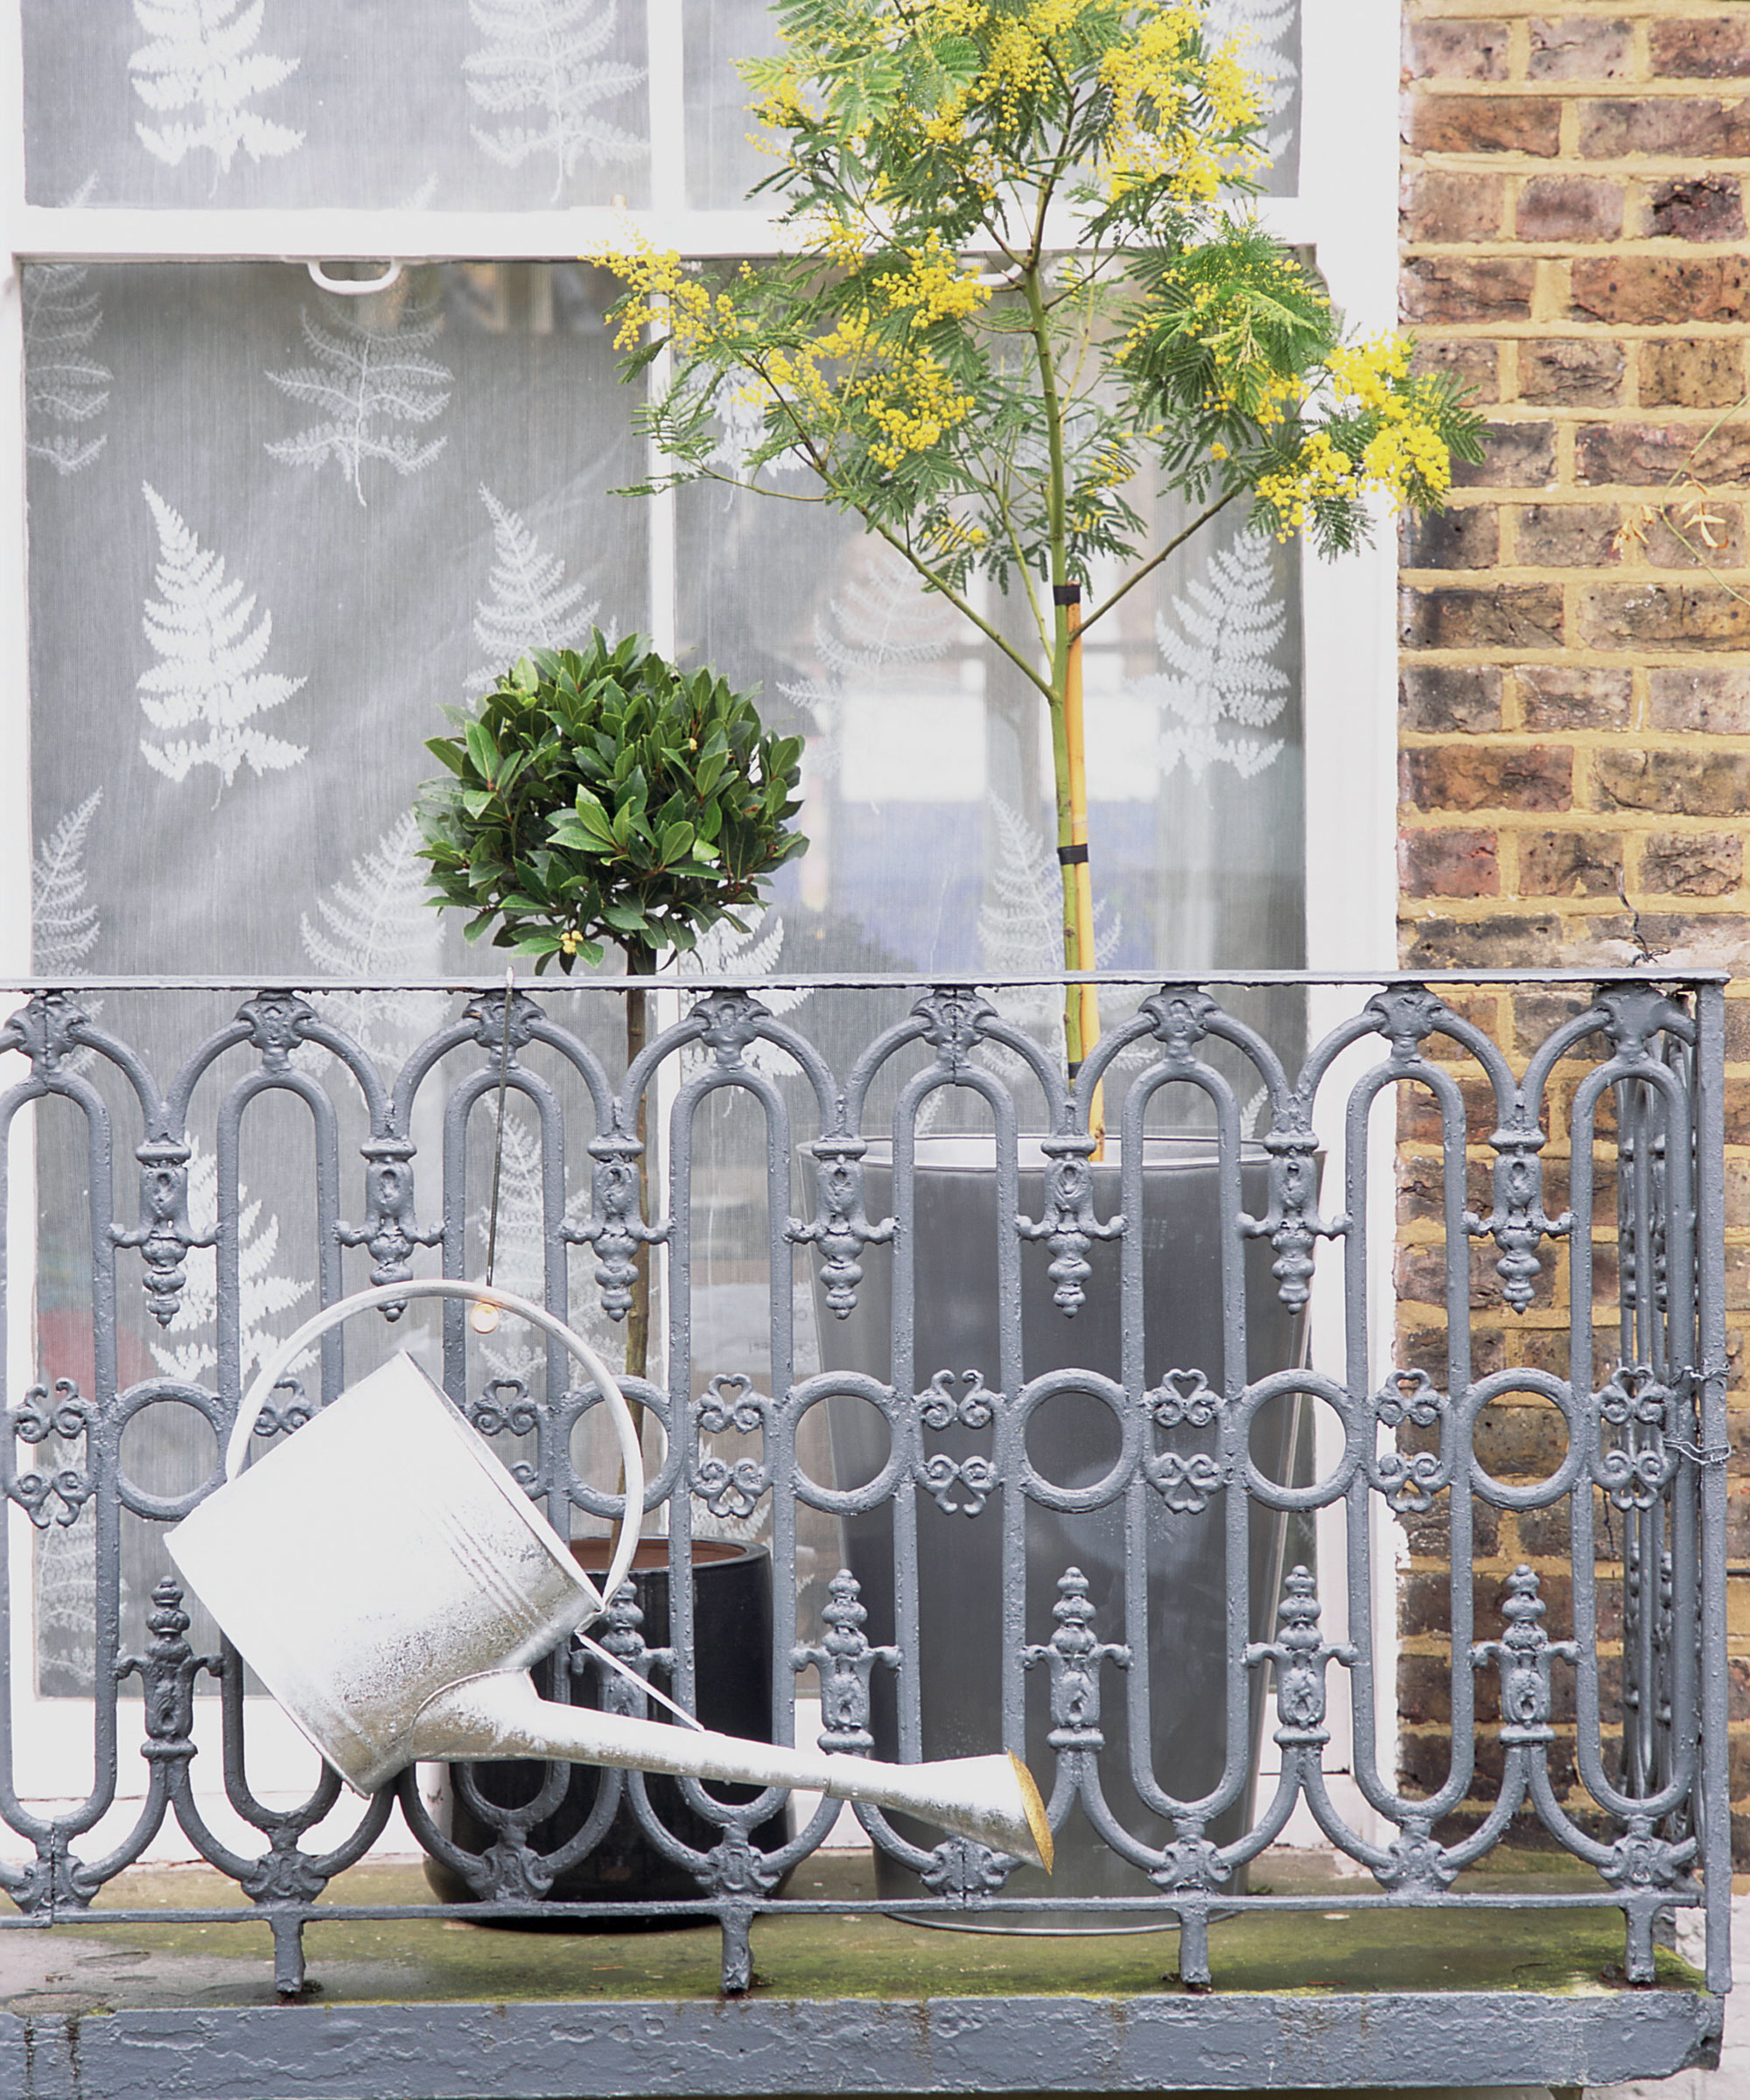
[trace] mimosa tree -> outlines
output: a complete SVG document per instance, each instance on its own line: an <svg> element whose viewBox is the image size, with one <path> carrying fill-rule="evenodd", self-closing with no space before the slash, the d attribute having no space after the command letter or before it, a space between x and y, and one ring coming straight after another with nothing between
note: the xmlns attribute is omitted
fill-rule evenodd
<svg viewBox="0 0 1750 2100"><path fill-rule="evenodd" d="M1315 271L1262 226L1250 202L1264 163L1264 99L1237 40L1211 34L1205 0L779 0L782 54L743 65L777 166L760 189L776 193L794 251L753 264L686 263L632 235L600 260L626 285L613 311L629 380L666 353L663 382L639 416L665 464L636 494L706 478L846 511L892 548L1037 690L1050 713L1066 968L1093 967L1093 915L1081 717L1080 640L1213 518L1239 503L1254 528L1340 553L1366 539L1379 496L1421 510L1442 502L1453 455L1476 458L1478 423L1443 377L1415 374L1401 338L1350 342ZM1091 986L1066 999L1067 1050L1074 1068L1099 1034ZM1006 633L974 584L979 575L1024 601L1031 634ZM1154 533L1151 494L1178 499L1176 529ZM761 476L779 463L808 470L801 495ZM752 441L724 444L726 410Z"/></svg>

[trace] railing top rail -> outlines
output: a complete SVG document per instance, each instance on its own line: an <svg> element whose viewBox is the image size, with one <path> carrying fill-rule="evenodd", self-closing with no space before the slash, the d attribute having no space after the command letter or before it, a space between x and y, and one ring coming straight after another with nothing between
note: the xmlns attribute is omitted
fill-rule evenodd
<svg viewBox="0 0 1750 2100"><path fill-rule="evenodd" d="M1320 986L1595 986L1647 985L1721 986L1732 981L1729 970L1642 967L1551 970L1318 971L1309 970L1124 970L1015 973L948 970L894 973L805 972L662 974L640 977L597 975L512 976L510 983L519 993L594 988L617 992L630 988L704 991L778 989L910 990L926 986L970 985L1026 988L1090 984L1119 986L1191 984L1236 987ZM332 976L265 973L252 975L158 974L20 976L0 984L0 992L24 997L50 992L203 991L328 993L389 991L487 994L504 990L506 976Z"/></svg>

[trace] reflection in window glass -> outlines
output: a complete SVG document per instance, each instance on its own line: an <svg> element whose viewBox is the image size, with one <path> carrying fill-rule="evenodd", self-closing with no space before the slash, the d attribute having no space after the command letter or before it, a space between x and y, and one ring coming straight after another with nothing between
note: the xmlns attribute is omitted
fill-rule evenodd
<svg viewBox="0 0 1750 2100"><path fill-rule="evenodd" d="M681 497L682 643L738 682L762 686L767 715L808 740L807 855L783 872L784 967L880 969L959 976L1052 970L1061 962L1046 713L1038 693L948 605L924 593L904 560L816 503L725 493L702 484ZM1304 956L1297 553L1221 522L1091 633L1086 649L1091 830L1103 963L1173 974L1226 968L1296 968ZM991 593L985 607L1021 639L1018 611Z"/></svg>

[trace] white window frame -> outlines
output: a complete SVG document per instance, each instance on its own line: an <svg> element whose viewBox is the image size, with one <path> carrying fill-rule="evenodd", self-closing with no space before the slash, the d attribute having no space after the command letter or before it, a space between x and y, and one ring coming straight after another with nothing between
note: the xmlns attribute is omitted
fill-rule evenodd
<svg viewBox="0 0 1750 2100"><path fill-rule="evenodd" d="M606 206L502 212L49 207L25 202L21 0L0 1L0 477L10 478L0 511L0 980L21 984L30 973L31 807L27 547L21 266L31 261L570 259L609 240L626 215ZM1329 564L1307 556L1304 570L1306 958L1309 970L1364 976L1394 967L1396 914L1395 564L1390 521L1382 521L1373 550ZM1299 193L1261 207L1273 231L1313 253L1341 312L1368 335L1396 326L1397 0L1303 0ZM767 214L687 208L680 0L648 0L650 205L629 216L658 245L703 256L760 256L781 246ZM22 1771L54 1771L88 1740L82 1701L34 1698L33 1628L18 1611L10 1662ZM1376 1132L1371 1236L1376 1371L1392 1362L1390 1136ZM1396 1564L1382 1532L1374 1558L1379 1649L1377 1737L1383 1755L1395 1738ZM650 628L659 648L674 646L676 550L672 501L657 498L649 511ZM1326 1257L1314 1294L1315 1354L1340 1376L1340 1286L1336 1259ZM8 1526L15 1598L29 1598L29 1527L14 1508ZM33 1379L26 1321L16 1321L7 1374L9 1400ZM29 1172L15 1173L12 1247L25 1249L33 1208ZM1349 986L1312 1000L1313 1035L1353 1008L1356 990ZM252 1773L271 1789L279 1763L269 1729L252 1734ZM1327 1566L1341 1566L1340 1511L1324 1512L1320 1548ZM1333 1787L1340 1807L1370 1834L1372 1814L1340 1774ZM1331 1768L1345 1767L1346 1702L1334 1697ZM287 1728L287 1784L307 1768L308 1752ZM1331 1639L1346 1634L1334 1585L1324 1620ZM1330 1464L1337 1438L1330 1422L1320 1427L1320 1472ZM1330 1157L1340 1156L1340 1128L1326 1133ZM15 1260L13 1291L30 1287Z"/></svg>

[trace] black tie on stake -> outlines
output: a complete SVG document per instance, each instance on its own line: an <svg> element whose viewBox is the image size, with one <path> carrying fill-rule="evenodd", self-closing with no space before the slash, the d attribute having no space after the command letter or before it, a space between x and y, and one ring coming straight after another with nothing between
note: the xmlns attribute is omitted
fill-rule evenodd
<svg viewBox="0 0 1750 2100"><path fill-rule="evenodd" d="M489 1290L494 1280L499 1222L512 1006L514 995L514 966L507 966L501 1040L500 1047L498 1087L494 1114L494 1151L484 1283ZM500 1321L499 1307L484 1299L474 1306L469 1320L475 1333L485 1334L495 1332Z"/></svg>

